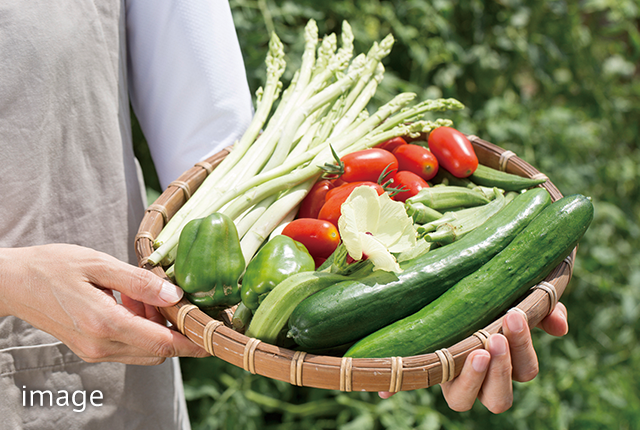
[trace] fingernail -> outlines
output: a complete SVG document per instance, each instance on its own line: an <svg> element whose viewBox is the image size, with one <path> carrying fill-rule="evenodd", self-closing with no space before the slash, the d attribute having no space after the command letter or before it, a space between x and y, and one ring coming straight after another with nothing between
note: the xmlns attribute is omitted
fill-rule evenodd
<svg viewBox="0 0 640 430"><path fill-rule="evenodd" d="M563 319L566 321L568 320L567 317L567 313L566 308L562 308L560 313Z"/></svg>
<svg viewBox="0 0 640 430"><path fill-rule="evenodd" d="M507 350L507 346L505 341L503 337L497 336L495 335L490 337L489 344L489 350L492 356L500 356L506 354Z"/></svg>
<svg viewBox="0 0 640 430"><path fill-rule="evenodd" d="M475 371L479 373L482 373L486 371L488 367L490 359L490 357L485 354L479 354L474 357L472 362L472 366Z"/></svg>
<svg viewBox="0 0 640 430"><path fill-rule="evenodd" d="M566 311L566 307L563 311L562 309L560 313L562 319L564 320L566 329L564 330L564 334L565 334L569 331L568 320Z"/></svg>
<svg viewBox="0 0 640 430"><path fill-rule="evenodd" d="M515 311L507 314L506 319L507 324L509 329L514 333L521 333L524 329L524 324L523 319L520 315L516 315Z"/></svg>
<svg viewBox="0 0 640 430"><path fill-rule="evenodd" d="M159 297L165 302L173 304L177 302L182 298L183 294L183 290L177 286L169 282L164 281L159 294Z"/></svg>

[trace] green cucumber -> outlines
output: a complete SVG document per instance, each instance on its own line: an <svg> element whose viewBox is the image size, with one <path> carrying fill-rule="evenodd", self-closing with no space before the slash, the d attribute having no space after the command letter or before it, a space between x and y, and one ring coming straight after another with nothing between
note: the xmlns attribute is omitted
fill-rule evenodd
<svg viewBox="0 0 640 430"><path fill-rule="evenodd" d="M297 344L310 349L331 347L355 341L393 322L417 311L436 298L461 279L476 270L511 242L516 235L545 207L552 201L546 189L538 188L519 195L481 226L459 240L447 245L425 253L414 259L401 262L402 272L397 274L383 271L376 271L360 279L344 281L331 286L302 301L291 314L288 334Z"/></svg>
<svg viewBox="0 0 640 430"><path fill-rule="evenodd" d="M345 280L345 276L331 273L319 272L301 272L288 277L275 286L260 304L254 313L248 328L245 334L271 344L277 344L280 333L286 325L292 311L302 300L326 287Z"/></svg>
<svg viewBox="0 0 640 430"><path fill-rule="evenodd" d="M376 357L410 356L431 352L444 347L449 347L487 325L510 306L530 288L545 278L575 247L586 231L593 217L593 206L588 198L581 195L573 195L561 199L546 208L503 250L478 270L463 279L441 296L416 313L394 323L356 342L345 354L350 357Z"/></svg>
<svg viewBox="0 0 640 430"><path fill-rule="evenodd" d="M488 187L495 187L500 188L506 191L518 191L530 188L543 183L547 180L545 179L536 179L524 177L498 170L479 164L477 170L468 178L475 184Z"/></svg>

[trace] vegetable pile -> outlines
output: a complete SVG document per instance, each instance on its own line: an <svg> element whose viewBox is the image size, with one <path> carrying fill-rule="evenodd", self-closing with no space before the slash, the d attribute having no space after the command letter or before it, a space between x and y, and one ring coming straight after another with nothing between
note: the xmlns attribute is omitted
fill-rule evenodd
<svg viewBox="0 0 640 430"><path fill-rule="evenodd" d="M390 35L364 53L354 56L353 35L347 22L343 23L340 48L334 33L319 40L316 23L311 19L305 29L305 48L300 66L286 90L280 79L285 69L283 45L273 33L266 61L267 76L264 88L259 89L254 119L238 143L157 236L149 262L163 266L192 302L215 318L221 310L237 305L232 324L239 331L268 343L302 350L355 357L381 357L415 355L446 346L484 326L551 271L575 247L592 220L593 208L588 198L577 194L552 203L548 192L539 186L544 180L525 178L480 165L470 141L448 119L424 120L425 113L464 108L456 99L437 99L411 104L416 95L403 92L371 114L366 109L384 73L383 61L394 43Z"/></svg>

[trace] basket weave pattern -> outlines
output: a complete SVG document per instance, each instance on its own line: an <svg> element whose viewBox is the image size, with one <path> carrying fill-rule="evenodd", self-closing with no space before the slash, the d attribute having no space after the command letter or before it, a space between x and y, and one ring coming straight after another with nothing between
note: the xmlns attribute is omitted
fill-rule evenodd
<svg viewBox="0 0 640 430"><path fill-rule="evenodd" d="M159 310L179 331L214 356L252 373L302 386L345 391L388 391L395 392L429 387L452 379L458 375L467 356L473 350L485 347L489 336L502 331L502 317L465 339L447 348L432 353L408 357L368 358L352 358L316 355L287 349L265 343L237 332L231 328L232 308L226 311L220 320L214 319L183 298L177 305ZM148 265L147 259L153 251L153 242L166 223L180 208L214 168L230 152L229 147L203 162L198 163L169 185L156 202L148 207L135 240L135 247L140 266L150 270L162 278L168 279L162 267ZM552 311L572 276L576 248L571 254L525 296L509 310L524 313L530 327L534 327ZM481 163L489 167L526 177L539 178L547 177L515 154L474 136L468 136ZM542 186L548 190L554 202L563 196L548 179Z"/></svg>

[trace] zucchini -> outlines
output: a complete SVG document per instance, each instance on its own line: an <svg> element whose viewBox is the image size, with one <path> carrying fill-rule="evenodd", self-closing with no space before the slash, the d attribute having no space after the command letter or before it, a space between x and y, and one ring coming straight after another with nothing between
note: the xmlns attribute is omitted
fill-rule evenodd
<svg viewBox="0 0 640 430"><path fill-rule="evenodd" d="M512 174L498 170L479 164L477 170L468 178L475 184L487 187L495 187L500 188L506 191L518 191L530 188L543 183L547 180L545 179L536 179L524 177L518 175Z"/></svg>
<svg viewBox="0 0 640 430"><path fill-rule="evenodd" d="M414 259L399 263L404 272L396 273L377 271L359 279L344 281L331 286L302 301L291 314L288 335L299 345L310 349L331 347L355 341L393 322L417 311L433 300L465 276L475 271L508 244L542 209L550 204L552 198L544 188L537 188L519 195L485 223L458 241L425 253Z"/></svg>
<svg viewBox="0 0 640 430"><path fill-rule="evenodd" d="M409 317L398 321L356 342L345 354L350 357L378 357L409 356L431 352L452 345L493 321L502 312L510 306L530 288L542 280L572 251L587 229L593 217L593 207L589 199L580 194L562 198L545 209L514 239L512 243L474 273L464 278L440 297Z"/></svg>
<svg viewBox="0 0 640 430"><path fill-rule="evenodd" d="M254 337L268 343L277 344L280 333L286 325L292 311L302 300L322 289L347 279L346 277L338 274L321 272L300 272L287 278L275 286L260 304L254 313L245 334L250 337Z"/></svg>

